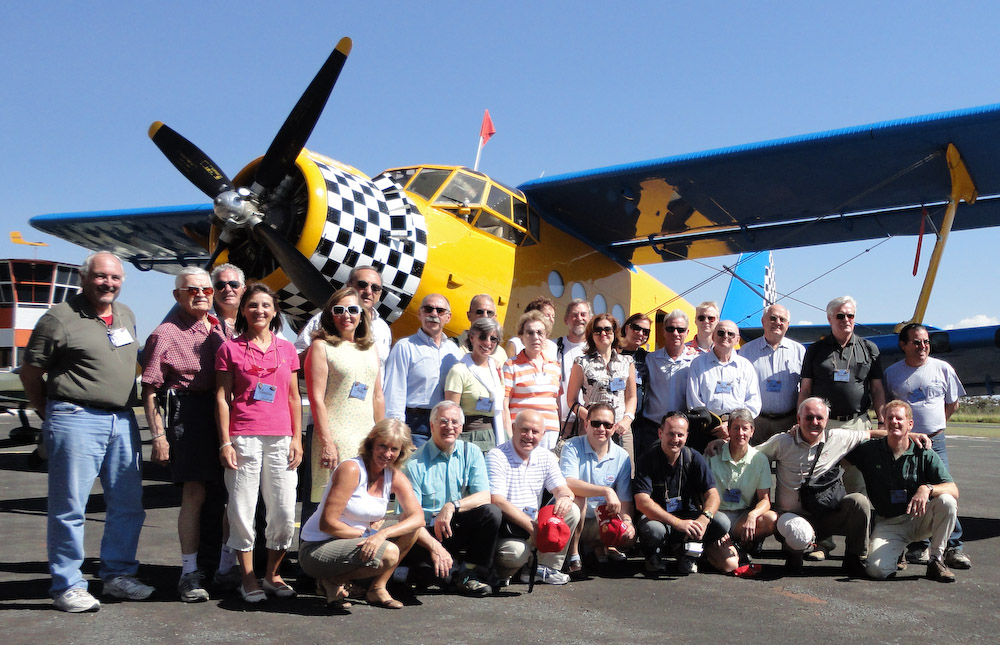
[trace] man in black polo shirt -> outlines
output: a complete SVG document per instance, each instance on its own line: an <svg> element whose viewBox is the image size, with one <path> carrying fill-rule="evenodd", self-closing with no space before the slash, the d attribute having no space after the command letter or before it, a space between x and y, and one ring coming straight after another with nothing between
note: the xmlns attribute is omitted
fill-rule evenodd
<svg viewBox="0 0 1000 645"><path fill-rule="evenodd" d="M729 530L729 519L723 514L716 515L721 501L710 468L702 456L686 446L689 422L682 412L671 412L664 417L659 430L659 443L653 446L638 458L635 477L632 484L635 507L643 516L636 525L646 560L645 567L649 573L658 573L666 570L660 555L669 548L678 559L678 571L682 574L697 573L697 560L705 543L712 544L722 538Z"/></svg>

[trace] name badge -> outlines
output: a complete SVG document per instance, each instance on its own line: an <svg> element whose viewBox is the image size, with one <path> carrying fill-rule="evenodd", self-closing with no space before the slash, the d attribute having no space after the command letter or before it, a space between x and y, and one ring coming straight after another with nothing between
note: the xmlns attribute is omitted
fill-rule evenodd
<svg viewBox="0 0 1000 645"><path fill-rule="evenodd" d="M912 403L924 401L928 398L922 388L919 388L911 392L910 392L907 398L908 402Z"/></svg>
<svg viewBox="0 0 1000 645"><path fill-rule="evenodd" d="M614 473L609 473L604 476L605 481L605 484L609 486L615 482L616 477Z"/></svg>
<svg viewBox="0 0 1000 645"><path fill-rule="evenodd" d="M276 386L263 383L258 383L254 390L253 399L257 401L267 402L270 403L274 401L276 394Z"/></svg>
<svg viewBox="0 0 1000 645"><path fill-rule="evenodd" d="M666 500L665 510L670 513L674 513L681 510L681 497L677 496Z"/></svg>
<svg viewBox="0 0 1000 645"><path fill-rule="evenodd" d="M906 503L908 500L907 491L904 489L890 489L890 502L894 504L902 503Z"/></svg>
<svg viewBox="0 0 1000 645"><path fill-rule="evenodd" d="M349 397L354 399L365 400L368 389L368 385L357 381L353 383L350 392Z"/></svg>
<svg viewBox="0 0 1000 645"><path fill-rule="evenodd" d="M117 328L108 332L110 341L114 347L121 347L130 344L134 341L129 331L125 328Z"/></svg>
<svg viewBox="0 0 1000 645"><path fill-rule="evenodd" d="M538 509L533 507L525 507L521 510L533 520L537 518Z"/></svg>
<svg viewBox="0 0 1000 645"><path fill-rule="evenodd" d="M492 399L488 397L481 397L477 399L475 407L476 411L483 412L491 412L494 408Z"/></svg>
<svg viewBox="0 0 1000 645"><path fill-rule="evenodd" d="M620 377L616 378L613 378L610 383L609 388L610 392L617 392L624 391L625 387L625 379Z"/></svg>
<svg viewBox="0 0 1000 645"><path fill-rule="evenodd" d="M723 501L731 503L739 503L742 499L741 489L727 489L724 493L723 497Z"/></svg>
<svg viewBox="0 0 1000 645"><path fill-rule="evenodd" d="M637 372L636 377L636 381L637 385L642 385L643 381L641 375L640 376Z"/></svg>
<svg viewBox="0 0 1000 645"><path fill-rule="evenodd" d="M782 381L772 380L766 380L766 392L779 393L782 391Z"/></svg>
<svg viewBox="0 0 1000 645"><path fill-rule="evenodd" d="M850 378L849 370L845 368L846 369L838 369L834 370L834 382L849 382Z"/></svg>
<svg viewBox="0 0 1000 645"><path fill-rule="evenodd" d="M733 390L733 386L732 382L726 381L720 381L716 384L714 394L732 394Z"/></svg>

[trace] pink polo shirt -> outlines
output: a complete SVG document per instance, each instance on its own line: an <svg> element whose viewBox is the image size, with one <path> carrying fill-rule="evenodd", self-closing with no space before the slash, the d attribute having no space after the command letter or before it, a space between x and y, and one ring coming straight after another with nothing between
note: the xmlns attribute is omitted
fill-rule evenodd
<svg viewBox="0 0 1000 645"><path fill-rule="evenodd" d="M217 371L231 372L233 377L233 399L230 412L230 436L246 435L292 436L292 426L288 400L292 374L300 369L299 359L292 343L274 336L271 344L264 352L241 335L234 339L226 341L217 352L215 366ZM258 383L275 386L274 402L253 399Z"/></svg>

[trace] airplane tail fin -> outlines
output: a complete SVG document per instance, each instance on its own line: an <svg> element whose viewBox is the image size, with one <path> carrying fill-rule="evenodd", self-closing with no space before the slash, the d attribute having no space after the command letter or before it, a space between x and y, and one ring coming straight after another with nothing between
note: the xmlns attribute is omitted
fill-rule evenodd
<svg viewBox="0 0 1000 645"><path fill-rule="evenodd" d="M732 320L739 326L743 326L749 321L757 322L763 309L777 300L777 294L773 258L771 253L742 253L735 266L729 269L732 276L720 316L721 319Z"/></svg>

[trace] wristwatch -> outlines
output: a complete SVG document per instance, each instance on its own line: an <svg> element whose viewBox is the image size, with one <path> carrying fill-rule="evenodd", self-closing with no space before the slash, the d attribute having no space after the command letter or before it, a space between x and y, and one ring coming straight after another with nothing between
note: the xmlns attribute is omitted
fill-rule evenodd
<svg viewBox="0 0 1000 645"><path fill-rule="evenodd" d="M461 499L450 502L452 503L455 510L455 514L459 512L461 507Z"/></svg>
<svg viewBox="0 0 1000 645"><path fill-rule="evenodd" d="M714 518L714 514L712 512L708 511L702 511L701 514L708 518L710 521Z"/></svg>
<svg viewBox="0 0 1000 645"><path fill-rule="evenodd" d="M928 489L928 498L930 498L931 497L933 493L934 487L932 484L926 483L928 484L924 484Z"/></svg>

